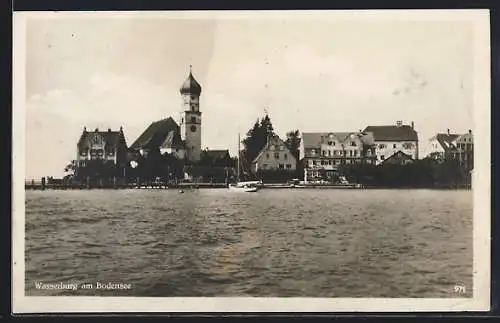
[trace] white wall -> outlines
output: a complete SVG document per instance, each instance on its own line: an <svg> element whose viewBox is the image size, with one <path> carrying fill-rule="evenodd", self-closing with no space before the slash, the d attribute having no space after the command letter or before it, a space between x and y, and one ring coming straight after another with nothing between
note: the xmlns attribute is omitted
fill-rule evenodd
<svg viewBox="0 0 500 323"><path fill-rule="evenodd" d="M418 146L417 142L413 141L375 141L376 149L377 160L377 164L379 164L390 157L396 152L401 151L406 154L411 156L414 159L418 159ZM412 144L412 148L407 149L402 146L406 143Z"/></svg>

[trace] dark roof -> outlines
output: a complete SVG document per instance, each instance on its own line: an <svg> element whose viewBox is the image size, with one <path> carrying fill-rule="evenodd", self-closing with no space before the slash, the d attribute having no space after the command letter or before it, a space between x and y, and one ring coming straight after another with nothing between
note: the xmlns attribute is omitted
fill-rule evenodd
<svg viewBox="0 0 500 323"><path fill-rule="evenodd" d="M384 164L399 164L403 161L413 161L413 158L409 155L401 151L398 151L382 162Z"/></svg>
<svg viewBox="0 0 500 323"><path fill-rule="evenodd" d="M98 130L90 132L85 129L84 130L78 142L78 147L83 148L88 147L89 142L88 141L89 137L93 134L98 134L103 140L107 148L113 148L117 147L121 144L126 145L126 141L122 130L118 131L110 131L112 130L104 131L98 131Z"/></svg>
<svg viewBox="0 0 500 323"><path fill-rule="evenodd" d="M223 159L229 157L229 150L207 150L203 151L207 154L207 156L211 158L212 159Z"/></svg>
<svg viewBox="0 0 500 323"><path fill-rule="evenodd" d="M200 85L196 80L190 71L188 78L185 80L180 89L180 93L183 94L195 94L200 95L201 91L202 90Z"/></svg>
<svg viewBox="0 0 500 323"><path fill-rule="evenodd" d="M165 147L182 147L183 145L180 135L180 128L174 120L174 119L170 117L152 123L136 140L131 146L130 149L137 150L145 148L147 149Z"/></svg>
<svg viewBox="0 0 500 323"><path fill-rule="evenodd" d="M435 137L441 146L445 151L455 150L457 148L455 142L455 140L461 135L456 134L452 134L438 133Z"/></svg>
<svg viewBox="0 0 500 323"><path fill-rule="evenodd" d="M388 126L369 126L365 128L364 132L372 132L374 136L375 141L418 141L418 134L411 126L405 125L398 126L394 125L390 125Z"/></svg>

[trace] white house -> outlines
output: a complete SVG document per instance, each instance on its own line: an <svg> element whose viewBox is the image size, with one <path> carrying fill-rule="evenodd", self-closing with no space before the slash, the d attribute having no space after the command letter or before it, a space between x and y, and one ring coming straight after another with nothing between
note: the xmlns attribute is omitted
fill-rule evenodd
<svg viewBox="0 0 500 323"><path fill-rule="evenodd" d="M400 151L406 155L410 156L414 160L418 159L418 135L414 128L414 123L411 121L411 125L403 125L401 121L397 121L396 125L370 126L365 128L364 132L368 132L373 133L376 148L375 152L377 157L376 162L377 165L382 163L387 159Z"/></svg>

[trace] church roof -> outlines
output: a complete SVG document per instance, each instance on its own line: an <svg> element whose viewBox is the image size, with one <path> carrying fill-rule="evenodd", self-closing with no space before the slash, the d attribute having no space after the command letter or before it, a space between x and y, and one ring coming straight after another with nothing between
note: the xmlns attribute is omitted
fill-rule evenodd
<svg viewBox="0 0 500 323"><path fill-rule="evenodd" d="M93 134L98 134L108 148L113 148L118 147L122 142L126 147L126 141L122 130L118 131L112 131L109 129L106 131L100 131L97 129L94 131L88 131L84 128L77 145L80 149L89 147L89 137Z"/></svg>
<svg viewBox="0 0 500 323"><path fill-rule="evenodd" d="M386 126L369 126L365 128L364 132L372 132L374 136L375 141L418 141L418 137L417 133L411 126L405 125L398 126L396 125L390 125Z"/></svg>
<svg viewBox="0 0 500 323"><path fill-rule="evenodd" d="M183 94L193 94L200 95L201 93L201 86L196 80L192 74L191 70L188 77L186 80L185 80L180 89L180 93Z"/></svg>
<svg viewBox="0 0 500 323"><path fill-rule="evenodd" d="M136 140L131 146L130 149L137 150L145 148L147 149L165 147L170 147L177 148L184 147L180 135L180 128L173 118L169 117L152 123Z"/></svg>

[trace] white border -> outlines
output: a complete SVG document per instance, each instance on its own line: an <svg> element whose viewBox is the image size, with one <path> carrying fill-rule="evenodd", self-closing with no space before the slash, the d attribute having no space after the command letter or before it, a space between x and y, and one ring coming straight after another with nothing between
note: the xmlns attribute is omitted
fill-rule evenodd
<svg viewBox="0 0 500 323"><path fill-rule="evenodd" d="M361 11L255 11L131 12L15 12L13 18L13 176L13 228L13 313L93 312L359 312L456 311L487 311L490 307L490 221L491 217L490 170L490 90L490 34L488 10L365 10ZM328 19L365 21L370 20L469 21L474 24L475 55L474 66L474 111L475 171L473 175L474 215L473 222L474 286L473 297L468 299L394 298L274 298L197 298L103 297L37 297L24 295L24 220L25 126L25 31L27 19L34 18L40 19L109 18L126 18L132 16L146 19L163 17L173 19L296 19L309 20Z"/></svg>

